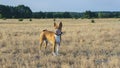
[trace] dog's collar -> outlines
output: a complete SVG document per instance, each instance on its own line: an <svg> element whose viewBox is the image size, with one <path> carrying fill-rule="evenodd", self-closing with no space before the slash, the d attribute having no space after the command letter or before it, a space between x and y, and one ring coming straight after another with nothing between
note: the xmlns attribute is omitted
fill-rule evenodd
<svg viewBox="0 0 120 68"><path fill-rule="evenodd" d="M62 35L62 31L61 34L54 33L56 34L54 35L61 36Z"/></svg>

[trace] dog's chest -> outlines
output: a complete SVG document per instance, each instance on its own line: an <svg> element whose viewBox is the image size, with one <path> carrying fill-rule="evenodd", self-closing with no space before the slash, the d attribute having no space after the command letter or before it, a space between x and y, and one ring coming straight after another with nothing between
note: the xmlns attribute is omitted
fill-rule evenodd
<svg viewBox="0 0 120 68"><path fill-rule="evenodd" d="M60 43L60 36L55 35L56 42L59 43Z"/></svg>

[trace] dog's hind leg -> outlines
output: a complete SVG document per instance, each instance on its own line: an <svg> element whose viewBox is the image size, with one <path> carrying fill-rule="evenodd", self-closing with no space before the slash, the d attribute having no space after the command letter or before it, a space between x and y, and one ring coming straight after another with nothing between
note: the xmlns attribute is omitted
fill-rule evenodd
<svg viewBox="0 0 120 68"><path fill-rule="evenodd" d="M44 46L46 50L48 43L48 42L49 41L45 40L45 46Z"/></svg>
<svg viewBox="0 0 120 68"><path fill-rule="evenodd" d="M43 41L40 41L40 45L39 48L40 46L39 50L40 48L39 53L41 53L41 49L42 47Z"/></svg>
<svg viewBox="0 0 120 68"><path fill-rule="evenodd" d="M40 41L40 50L41 50L43 42L44 41Z"/></svg>
<svg viewBox="0 0 120 68"><path fill-rule="evenodd" d="M40 35L40 40L39 38L40 44L40 51L42 46L42 45L45 39L44 38L44 33L43 31Z"/></svg>

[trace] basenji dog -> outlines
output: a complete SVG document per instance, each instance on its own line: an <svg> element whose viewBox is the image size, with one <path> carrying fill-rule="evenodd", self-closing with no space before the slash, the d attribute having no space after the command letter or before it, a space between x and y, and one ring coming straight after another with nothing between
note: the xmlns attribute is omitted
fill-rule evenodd
<svg viewBox="0 0 120 68"><path fill-rule="evenodd" d="M43 30L40 34L40 51L43 43L43 42L47 43L45 45L45 50L49 41L52 45L52 52L54 56L58 55L58 53L60 45L62 32L62 22L60 22L59 25L55 23L54 24L55 30L57 31L54 32L46 30Z"/></svg>

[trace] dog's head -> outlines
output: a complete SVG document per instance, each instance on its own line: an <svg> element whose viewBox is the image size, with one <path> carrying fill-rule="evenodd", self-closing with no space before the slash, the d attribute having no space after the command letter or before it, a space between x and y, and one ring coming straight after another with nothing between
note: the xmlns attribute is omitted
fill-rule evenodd
<svg viewBox="0 0 120 68"><path fill-rule="evenodd" d="M63 27L62 22L60 22L59 25L55 23L54 22L54 26L56 30L56 35L61 35L62 33L62 25Z"/></svg>
<svg viewBox="0 0 120 68"><path fill-rule="evenodd" d="M59 29L62 30L62 22L60 22L59 25L55 23L54 24L55 29Z"/></svg>

